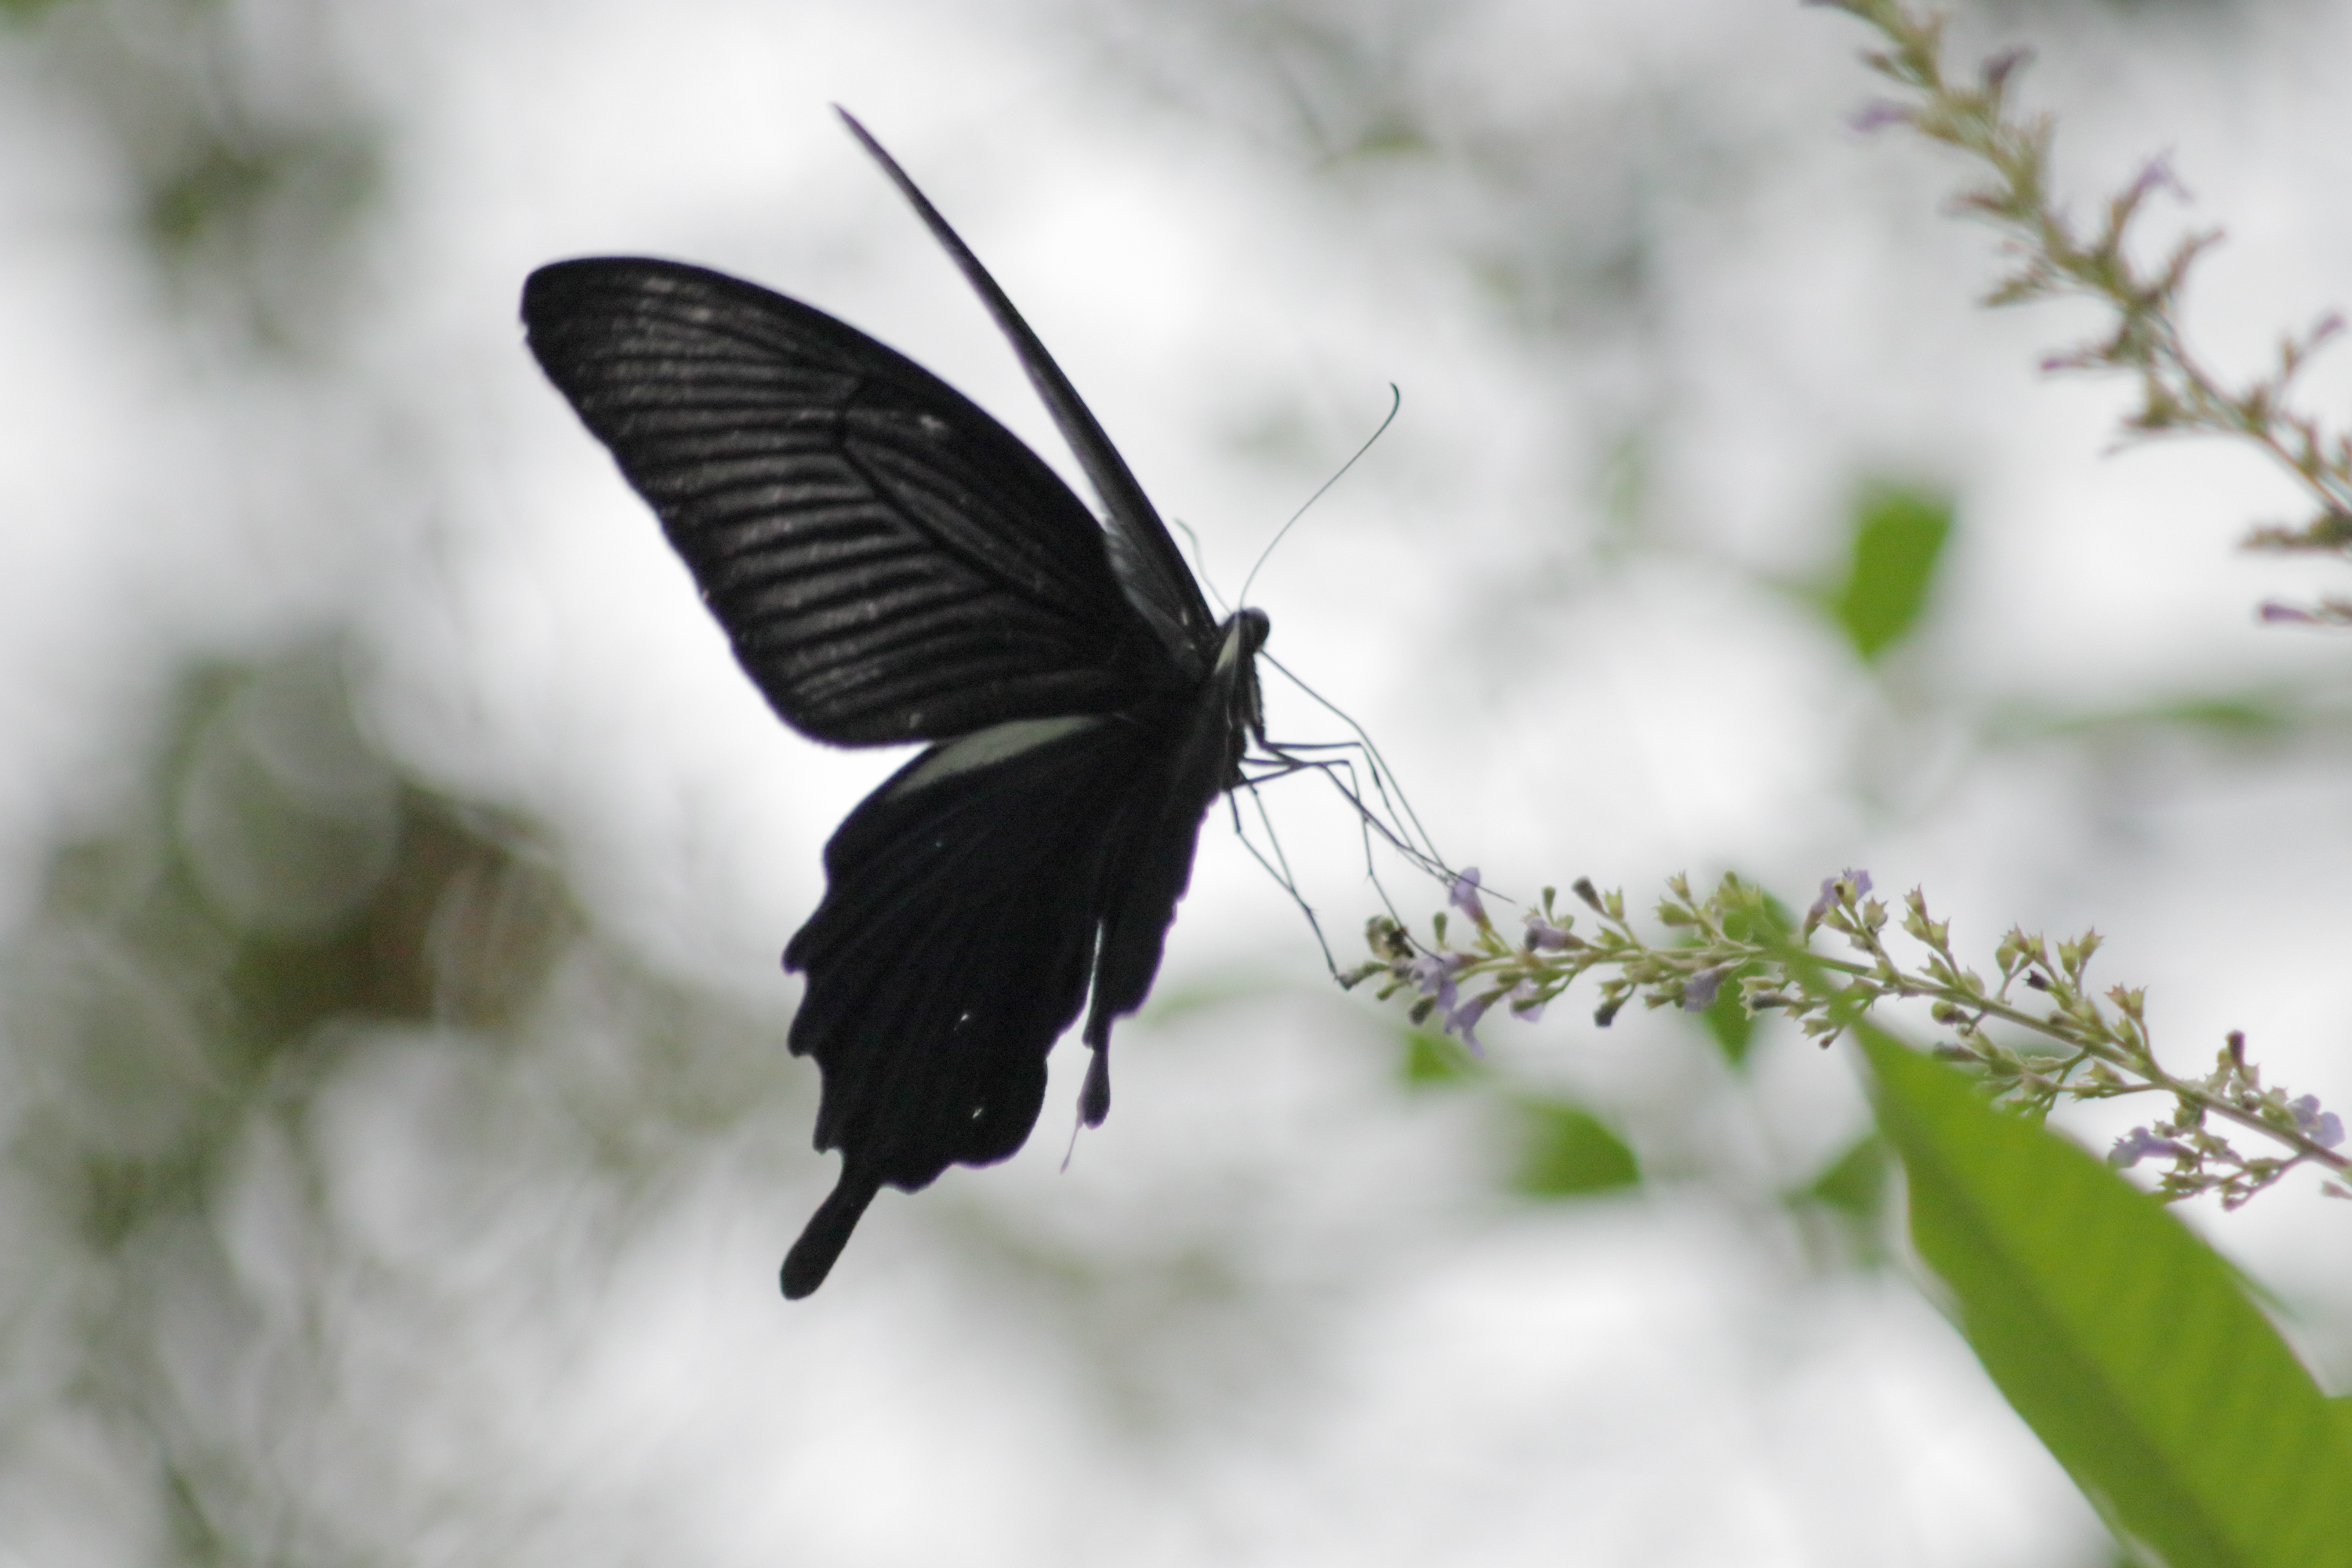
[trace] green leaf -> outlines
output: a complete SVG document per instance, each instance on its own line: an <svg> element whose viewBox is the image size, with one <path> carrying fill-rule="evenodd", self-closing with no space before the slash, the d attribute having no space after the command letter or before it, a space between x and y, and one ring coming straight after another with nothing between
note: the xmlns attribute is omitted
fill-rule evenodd
<svg viewBox="0 0 2352 1568"><path fill-rule="evenodd" d="M1516 1102L1525 1128L1519 1163L1510 1181L1511 1189L1526 1196L1550 1199L1581 1196L1640 1184L1639 1165L1630 1147L1595 1116L1581 1108L1567 1102L1526 1097Z"/></svg>
<svg viewBox="0 0 2352 1568"><path fill-rule="evenodd" d="M1874 1129L1847 1147L1804 1186L1785 1194L1784 1201L1794 1215L1828 1222L1827 1233L1811 1232L1816 1240L1834 1243L1834 1257L1822 1258L1843 1266L1875 1268L1891 1262L1890 1232L1886 1218L1894 1193L1895 1158L1885 1139Z"/></svg>
<svg viewBox="0 0 2352 1568"><path fill-rule="evenodd" d="M1798 1196L1826 1206L1862 1223L1874 1223L1885 1210L1892 1171L1892 1153L1885 1140L1874 1131L1862 1136L1825 1168Z"/></svg>
<svg viewBox="0 0 2352 1568"><path fill-rule="evenodd" d="M1464 1047L1448 1037L1432 1030L1413 1028L1404 1031L1404 1054L1401 1068L1402 1079L1410 1088L1420 1089L1458 1084L1477 1076L1478 1066Z"/></svg>
<svg viewBox="0 0 2352 1568"><path fill-rule="evenodd" d="M1947 498L1911 489L1881 486L1866 493L1856 510L1848 576L1830 595L1828 609L1860 658L1869 663L1912 630L1926 607L1937 565L1953 525L1953 508Z"/></svg>
<svg viewBox="0 0 2352 1568"><path fill-rule="evenodd" d="M1296 994L1296 988L1265 972L1237 967L1212 973L1203 977L1155 991L1142 1020L1154 1028L1226 1008Z"/></svg>
<svg viewBox="0 0 2352 1568"><path fill-rule="evenodd" d="M2352 1445L2347 1426L2220 1258L2161 1206L2074 1143L1987 1104L1965 1079L1864 1023L1854 1031L1871 1067L1880 1125L1907 1170L1911 1233L1919 1255L1949 1289L1948 1310L2003 1394L2125 1541L2137 1542L2171 1568L2330 1568L2352 1563Z"/></svg>
<svg viewBox="0 0 2352 1568"><path fill-rule="evenodd" d="M1743 1066L1753 1042L1758 1020L1748 1013L1740 999L1739 980L1755 970L1753 965L1743 965L1724 977L1714 1001L1696 1016L1728 1062L1734 1068Z"/></svg>
<svg viewBox="0 0 2352 1568"><path fill-rule="evenodd" d="M1789 943L1797 931L1797 921L1780 900L1755 885L1727 873L1715 896L1722 901L1724 932L1736 939L1778 947ZM1748 1013L1741 1000L1741 981L1759 973L1759 964L1741 964L1724 977L1716 1000L1697 1016L1731 1066L1743 1068L1753 1047L1760 1017Z"/></svg>

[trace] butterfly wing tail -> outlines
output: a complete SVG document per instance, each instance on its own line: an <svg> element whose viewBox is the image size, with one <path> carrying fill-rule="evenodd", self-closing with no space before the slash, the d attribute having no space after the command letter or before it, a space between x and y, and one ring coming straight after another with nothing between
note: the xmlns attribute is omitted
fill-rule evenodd
<svg viewBox="0 0 2352 1568"><path fill-rule="evenodd" d="M817 1209L789 1252L781 1268L781 1282L783 1297L793 1300L809 1296L822 1285L878 1189L880 1180L853 1165L845 1168L832 1194Z"/></svg>

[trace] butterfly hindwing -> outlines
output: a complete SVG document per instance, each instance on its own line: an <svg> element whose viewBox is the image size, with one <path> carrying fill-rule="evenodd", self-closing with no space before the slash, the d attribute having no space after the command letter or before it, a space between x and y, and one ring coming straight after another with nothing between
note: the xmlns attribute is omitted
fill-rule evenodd
<svg viewBox="0 0 2352 1568"><path fill-rule="evenodd" d="M795 1247L783 1275L788 1296L814 1289L867 1200L881 1184L918 1190L952 1163L986 1163L1010 1156L1028 1137L1043 1102L1047 1050L1076 1018L1089 984L1104 911L1134 818L1169 762L1166 737L1117 718L1016 722L930 749L869 796L840 826L826 848L827 895L786 950L786 966L806 973L808 988L790 1030L791 1049L815 1058L824 1077L814 1142L845 1154L837 1192Z"/></svg>
<svg viewBox="0 0 2352 1568"><path fill-rule="evenodd" d="M919 1190L952 1163L981 1164L1008 1157L1025 1142L1042 1105L1047 1052L1092 994L1086 1039L1093 1050L1080 1114L1097 1124L1108 1109L1107 1052L1112 1022L1139 1007L1153 981L1208 807L1231 781L1257 699L1251 657L1265 636L1265 617L1246 611L1229 626L1222 655L1200 690L1120 715L1013 722L929 749L862 802L827 844L827 896L785 952L787 967L806 973L808 988L789 1036L792 1050L816 1058L824 1076L815 1143L845 1153L839 1183L787 1258L782 1280L788 1297L814 1291L880 1185Z"/></svg>
<svg viewBox="0 0 2352 1568"><path fill-rule="evenodd" d="M608 258L558 263L535 272L525 288L524 314L532 352L658 515L746 668L782 718L814 738L855 745L956 735L1010 719L1111 710L1178 679L1164 645L1130 605L1112 571L1103 528L1042 460L969 400L889 348L799 302L710 270L648 258Z"/></svg>

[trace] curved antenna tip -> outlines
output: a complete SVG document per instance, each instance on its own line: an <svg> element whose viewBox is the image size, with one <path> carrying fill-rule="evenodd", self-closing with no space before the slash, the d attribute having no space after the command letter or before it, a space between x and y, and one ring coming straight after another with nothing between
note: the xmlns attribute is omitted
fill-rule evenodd
<svg viewBox="0 0 2352 1568"><path fill-rule="evenodd" d="M1340 480L1385 433L1401 410L1402 395L1400 387L1392 382L1388 384L1391 395L1391 407L1378 426L1348 460L1316 489L1282 527L1265 547L1244 580L1237 600L1244 604L1255 577L1282 540L1317 501Z"/></svg>

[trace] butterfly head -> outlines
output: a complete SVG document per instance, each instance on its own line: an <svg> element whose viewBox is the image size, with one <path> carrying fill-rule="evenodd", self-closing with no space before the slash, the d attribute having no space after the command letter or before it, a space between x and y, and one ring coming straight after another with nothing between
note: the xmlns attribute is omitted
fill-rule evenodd
<svg viewBox="0 0 2352 1568"><path fill-rule="evenodd" d="M1229 714L1237 735L1244 731L1263 742L1265 739L1261 692L1255 665L1255 657L1270 634L1270 619L1264 611L1246 607L1235 613L1223 624L1215 672L1217 681L1229 682L1232 694Z"/></svg>

